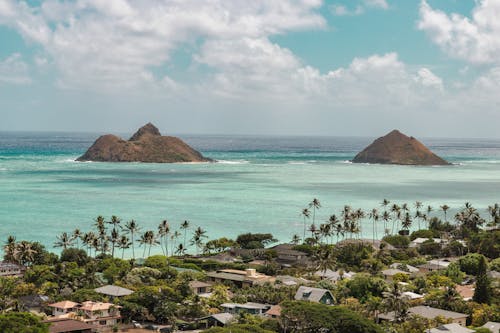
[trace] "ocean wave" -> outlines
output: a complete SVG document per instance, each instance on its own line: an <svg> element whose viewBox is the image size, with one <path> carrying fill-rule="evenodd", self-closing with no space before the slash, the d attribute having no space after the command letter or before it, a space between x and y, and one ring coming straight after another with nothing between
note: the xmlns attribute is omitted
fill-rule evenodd
<svg viewBox="0 0 500 333"><path fill-rule="evenodd" d="M246 160L217 160L216 162L219 164L229 164L233 165L242 164L247 164L250 162Z"/></svg>
<svg viewBox="0 0 500 333"><path fill-rule="evenodd" d="M350 164L354 163L350 160L345 160L343 161L342 162L342 163L346 164Z"/></svg>

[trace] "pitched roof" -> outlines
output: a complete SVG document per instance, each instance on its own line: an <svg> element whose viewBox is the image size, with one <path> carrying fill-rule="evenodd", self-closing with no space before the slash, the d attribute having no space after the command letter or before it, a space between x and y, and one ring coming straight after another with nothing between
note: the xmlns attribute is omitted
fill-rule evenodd
<svg viewBox="0 0 500 333"><path fill-rule="evenodd" d="M221 323L224 325L225 325L230 322L234 319L234 315L229 313L216 313L218 314L213 314L209 316L198 319L201 320L211 318L212 318Z"/></svg>
<svg viewBox="0 0 500 333"><path fill-rule="evenodd" d="M192 288L196 288L211 287L212 285L208 283L201 281L194 280L189 282L189 286Z"/></svg>
<svg viewBox="0 0 500 333"><path fill-rule="evenodd" d="M388 276L393 276L397 274L403 274L407 275L411 273L395 268L388 268L390 269L383 270L382 273L383 275Z"/></svg>
<svg viewBox="0 0 500 333"><path fill-rule="evenodd" d="M19 297L19 302L23 304L26 307L38 307L45 303L49 301L49 297L44 295L43 295L33 294L35 295L30 295Z"/></svg>
<svg viewBox="0 0 500 333"><path fill-rule="evenodd" d="M407 292L403 292L402 295L407 297L411 300L423 298L424 296L420 294L412 292L406 291Z"/></svg>
<svg viewBox="0 0 500 333"><path fill-rule="evenodd" d="M455 288L456 290L459 294L464 300L471 300L474 294L474 289L475 291L474 285L457 285Z"/></svg>
<svg viewBox="0 0 500 333"><path fill-rule="evenodd" d="M353 277L356 273L352 272L344 272L341 274L340 270L334 271L330 269L325 270L327 271L320 270L316 271L314 275L322 278L330 280L334 280L349 279Z"/></svg>
<svg viewBox="0 0 500 333"><path fill-rule="evenodd" d="M498 322L492 322L490 321L488 322L481 327L483 327L488 329L493 333L499 333L500 331L500 323Z"/></svg>
<svg viewBox="0 0 500 333"><path fill-rule="evenodd" d="M445 310L440 309L427 306L416 306L408 309L408 312L414 315L417 315L429 319L433 319L439 316L443 317L447 319L456 319L465 318L469 316L466 314ZM389 312L380 315L379 318L389 320L394 320L394 312Z"/></svg>
<svg viewBox="0 0 500 333"><path fill-rule="evenodd" d="M429 333L447 333L445 332L452 333L472 333L476 331L464 327L456 323L450 323L452 324L447 324L439 326L440 327L433 328L429 330Z"/></svg>
<svg viewBox="0 0 500 333"><path fill-rule="evenodd" d="M295 300L307 300L313 302L319 302L323 296L327 293L331 294L329 290L318 288L308 287L304 286L300 286L297 291L295 295Z"/></svg>
<svg viewBox="0 0 500 333"><path fill-rule="evenodd" d="M270 305L266 304L252 302L248 302L243 304L237 303L224 303L220 305L221 307L234 309L235 308L249 309L264 310L270 308Z"/></svg>
<svg viewBox="0 0 500 333"><path fill-rule="evenodd" d="M87 301L83 302L80 308L81 310L90 311L98 311L107 310L111 308L112 307L119 308L120 306L111 303L97 302L90 301Z"/></svg>
<svg viewBox="0 0 500 333"><path fill-rule="evenodd" d="M273 316L277 317L281 316L281 306L279 305L275 305L271 307L265 314L269 316Z"/></svg>
<svg viewBox="0 0 500 333"><path fill-rule="evenodd" d="M51 307L63 309L70 309L75 307L79 304L71 301L66 301L68 300L50 304L47 306Z"/></svg>
<svg viewBox="0 0 500 333"><path fill-rule="evenodd" d="M46 323L50 323L49 330L50 333L59 333L74 332L72 331L79 332L82 330L90 330L96 327L80 321L69 319L64 319L58 318L56 319L50 319L43 322Z"/></svg>
<svg viewBox="0 0 500 333"><path fill-rule="evenodd" d="M125 288L113 285L107 285L95 289L96 292L99 293L107 295L116 297L125 296L129 295L133 293L133 291Z"/></svg>
<svg viewBox="0 0 500 333"><path fill-rule="evenodd" d="M394 263L389 266L391 268L399 269L413 273L419 272L419 270L418 268L407 264L398 263Z"/></svg>

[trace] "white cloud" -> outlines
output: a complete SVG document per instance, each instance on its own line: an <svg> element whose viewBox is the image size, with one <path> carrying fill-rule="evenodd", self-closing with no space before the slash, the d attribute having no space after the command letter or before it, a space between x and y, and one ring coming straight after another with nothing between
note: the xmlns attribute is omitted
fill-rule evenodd
<svg viewBox="0 0 500 333"><path fill-rule="evenodd" d="M32 81L28 73L28 66L22 59L21 54L15 53L4 59L0 59L0 83L20 85L27 84L31 83Z"/></svg>
<svg viewBox="0 0 500 333"><path fill-rule="evenodd" d="M441 90L443 89L443 83L442 79L434 74L430 69L426 68L421 68L418 72L416 78L415 76L416 81L421 83L423 86L439 88L437 89Z"/></svg>
<svg viewBox="0 0 500 333"><path fill-rule="evenodd" d="M9 0L1 0L0 22L17 30L27 41L40 44L59 72L59 81L61 87L120 89L158 82L162 79L154 77L154 68L168 64L173 53L183 44L191 44L201 40L207 42L224 39L237 41L246 38L264 38L289 31L325 27L325 21L316 11L321 5L321 0L277 1L260 0L249 2L245 0L201 2L197 0L146 0L138 2L124 0L116 1L82 0L71 2L61 2L57 0L48 0L39 7L30 7L26 3Z"/></svg>
<svg viewBox="0 0 500 333"><path fill-rule="evenodd" d="M478 0L470 18L455 13L449 14L442 11L434 9L424 0L420 4L420 19L418 23L418 28L426 32L434 43L435 43L448 54L455 58L462 59L475 64L500 64L500 2L492 0Z"/></svg>
<svg viewBox="0 0 500 333"><path fill-rule="evenodd" d="M374 8L386 10L390 8L386 0L364 0L353 8L349 8L342 4L334 4L330 5L330 10L333 15L338 16L356 16L365 13L367 9Z"/></svg>

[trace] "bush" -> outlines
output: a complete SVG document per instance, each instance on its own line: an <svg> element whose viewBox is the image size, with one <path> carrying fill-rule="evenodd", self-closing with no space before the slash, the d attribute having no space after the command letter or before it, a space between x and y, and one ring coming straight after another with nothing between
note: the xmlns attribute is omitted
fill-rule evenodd
<svg viewBox="0 0 500 333"><path fill-rule="evenodd" d="M383 241L384 241L397 248L407 248L410 242L410 240L407 236L397 235L388 235L383 237Z"/></svg>
<svg viewBox="0 0 500 333"><path fill-rule="evenodd" d="M86 251L82 250L83 249L71 248L67 248L62 251L60 261L63 262L76 262L79 266L83 266L88 263L90 259L87 255Z"/></svg>
<svg viewBox="0 0 500 333"><path fill-rule="evenodd" d="M418 230L411 233L410 238L411 241L415 240L417 238L434 238L435 236L437 237L438 235L431 230L425 229L420 229L422 230Z"/></svg>
<svg viewBox="0 0 500 333"><path fill-rule="evenodd" d="M483 257L483 255L476 253L470 253L465 256L460 258L458 262L460 267L460 270L470 275L474 275L477 274L480 263Z"/></svg>
<svg viewBox="0 0 500 333"><path fill-rule="evenodd" d="M434 240L430 239L422 243L418 249L418 252L423 255L426 255L439 256L441 252L441 244L439 243L434 242Z"/></svg>

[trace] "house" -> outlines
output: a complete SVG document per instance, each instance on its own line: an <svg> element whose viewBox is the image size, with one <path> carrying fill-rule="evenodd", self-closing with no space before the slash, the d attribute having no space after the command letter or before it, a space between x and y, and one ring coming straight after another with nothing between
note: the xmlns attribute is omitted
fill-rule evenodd
<svg viewBox="0 0 500 333"><path fill-rule="evenodd" d="M281 306L279 305L273 305L265 314L265 316L271 318L279 318L281 315Z"/></svg>
<svg viewBox="0 0 500 333"><path fill-rule="evenodd" d="M200 281L191 281L189 282L189 286L193 293L193 294L204 297L205 296L209 296L212 290L212 285L208 283Z"/></svg>
<svg viewBox="0 0 500 333"><path fill-rule="evenodd" d="M62 302L53 303L48 305L48 307L52 308L52 315L55 317L63 316L73 312L78 308L79 304L71 301L60 301Z"/></svg>
<svg viewBox="0 0 500 333"><path fill-rule="evenodd" d="M446 243L445 240L443 240L439 238L417 238L410 242L409 247L412 248L417 248L421 246L424 243L430 240L434 241L434 243L442 244L443 245Z"/></svg>
<svg viewBox="0 0 500 333"><path fill-rule="evenodd" d="M212 282L216 283L233 282L238 288L247 287L255 285L262 284L269 282L271 283L275 281L273 277L265 275L266 274L257 273L255 269L238 270L230 269L223 269L215 272L208 272L207 275L208 279Z"/></svg>
<svg viewBox="0 0 500 333"><path fill-rule="evenodd" d="M199 320L196 321L201 322L205 321L205 325L208 329L208 327L217 326L225 326L230 323L234 321L235 315L228 313L223 312L223 313L212 314L212 315L198 319Z"/></svg>
<svg viewBox="0 0 500 333"><path fill-rule="evenodd" d="M439 326L440 327L433 328L427 331L429 333L474 333L475 331L459 325L460 324L454 323L450 323L452 324L447 324Z"/></svg>
<svg viewBox="0 0 500 333"><path fill-rule="evenodd" d="M469 316L466 314L444 310L427 306L416 306L408 309L408 314L419 316L428 319L434 319L437 317L442 317L446 319L451 321L452 323L456 323L462 326L466 326L466 318ZM379 315L379 319L383 320L394 321L394 312L390 312L388 313L384 313Z"/></svg>
<svg viewBox="0 0 500 333"><path fill-rule="evenodd" d="M396 276L397 274L401 274L409 277L410 273L399 269L389 268L390 269L383 270L382 273L386 281L392 281L395 275Z"/></svg>
<svg viewBox="0 0 500 333"><path fill-rule="evenodd" d="M120 306L110 303L88 301L84 301L77 310L77 318L82 321L93 325L100 326L112 326L116 324L120 321L121 317L119 309L121 308Z"/></svg>
<svg viewBox="0 0 500 333"><path fill-rule="evenodd" d="M305 252L294 250L295 245L291 244L279 244L268 249L275 251L276 255L275 261L282 266L289 267L295 265L307 266L310 260Z"/></svg>
<svg viewBox="0 0 500 333"><path fill-rule="evenodd" d="M323 270L317 271L313 274L323 280L327 280L331 282L335 283L338 281L346 279L347 280L352 278L356 273L352 272L345 272L342 270L332 271L334 270L326 269L328 270Z"/></svg>
<svg viewBox="0 0 500 333"><path fill-rule="evenodd" d="M281 276L276 276L276 282L278 282L279 281L282 285L287 286L304 285L312 283L312 281L305 279L301 277L295 277L287 275L279 275Z"/></svg>
<svg viewBox="0 0 500 333"><path fill-rule="evenodd" d="M103 294L109 296L111 296L111 298L121 297L130 295L134 292L133 291L126 288L121 287L112 285L107 285L102 287L94 289L97 293Z"/></svg>
<svg viewBox="0 0 500 333"><path fill-rule="evenodd" d="M482 326L481 327L489 329L492 333L500 333L500 323L496 322L488 322Z"/></svg>
<svg viewBox="0 0 500 333"><path fill-rule="evenodd" d="M25 267L24 266L9 262L4 261L0 261L0 277L22 277L25 271Z"/></svg>
<svg viewBox="0 0 500 333"><path fill-rule="evenodd" d="M421 273L426 273L434 271L446 270L448 267L453 261L449 259L436 259L428 261L426 264L420 265L418 267L418 268Z"/></svg>
<svg viewBox="0 0 500 333"><path fill-rule="evenodd" d="M49 301L49 297L44 295L43 295L33 294L35 295L30 295L19 297L18 302L21 310L23 311L40 313L42 309Z"/></svg>
<svg viewBox="0 0 500 333"><path fill-rule="evenodd" d="M297 291L295 295L295 300L301 300L319 303L330 305L334 303L334 298L330 291L325 289L309 287L304 286L300 286Z"/></svg>
<svg viewBox="0 0 500 333"><path fill-rule="evenodd" d="M223 312L233 314L245 313L254 315L258 315L263 316L271 307L271 305L251 302L248 302L243 304L235 303L225 303L221 305Z"/></svg>
<svg viewBox="0 0 500 333"><path fill-rule="evenodd" d="M419 270L418 268L407 264L399 263L394 263L390 265L389 268L397 269L408 272L411 274L415 274L419 272Z"/></svg>
<svg viewBox="0 0 500 333"><path fill-rule="evenodd" d="M53 318L42 322L49 324L49 333L89 333L93 332L94 326L80 321L66 318Z"/></svg>
<svg viewBox="0 0 500 333"><path fill-rule="evenodd" d="M412 300L423 299L424 297L425 296L417 293L406 291L402 293L402 296L406 297L410 300Z"/></svg>

